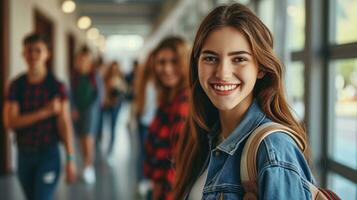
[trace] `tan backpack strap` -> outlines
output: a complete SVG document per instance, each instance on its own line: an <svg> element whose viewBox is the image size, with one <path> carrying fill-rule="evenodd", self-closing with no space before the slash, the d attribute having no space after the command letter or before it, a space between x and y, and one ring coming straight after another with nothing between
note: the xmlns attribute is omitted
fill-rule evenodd
<svg viewBox="0 0 357 200"><path fill-rule="evenodd" d="M257 199L258 190L257 185L257 177L256 160L258 149L260 144L264 139L264 138L273 133L278 132L283 132L287 134L292 138L293 138L296 143L302 151L306 148L305 147L300 138L294 131L287 127L277 123L273 122L268 122L258 127L249 137L245 145L244 146L241 158L241 165L240 172L242 184L245 190L246 194L243 199Z"/></svg>

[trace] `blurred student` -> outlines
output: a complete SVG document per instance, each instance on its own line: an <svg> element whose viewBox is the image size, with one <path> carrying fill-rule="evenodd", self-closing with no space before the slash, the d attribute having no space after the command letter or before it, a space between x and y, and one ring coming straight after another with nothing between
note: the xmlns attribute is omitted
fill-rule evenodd
<svg viewBox="0 0 357 200"><path fill-rule="evenodd" d="M138 74L137 72L139 68L139 62L136 60L134 60L132 66L132 71L126 75L125 76L125 80L127 84L127 90L126 99L130 102L132 102L134 99L135 98L134 93L134 83L136 79L135 75Z"/></svg>
<svg viewBox="0 0 357 200"><path fill-rule="evenodd" d="M64 84L57 80L55 76L47 71L46 62L50 54L47 43L43 37L37 34L30 34L23 39L23 53L27 66L27 72L21 75L11 82L6 102L6 106L8 111L5 115L6 121L5 125L10 128L15 130L18 148L18 176L22 187L25 193L26 198L30 200L46 200L53 199L56 186L60 177L61 166L60 157L59 143L63 142L66 153L66 162L65 169L67 182L71 183L75 181L76 173L76 169L74 161L74 154L72 128L70 117L69 103Z"/></svg>
<svg viewBox="0 0 357 200"><path fill-rule="evenodd" d="M116 62L112 62L106 71L104 78L104 84L105 92L103 106L103 116L101 120L102 122L105 116L109 116L110 122L110 137L109 144L107 152L107 156L110 157L113 151L114 146L115 142L116 130L117 119L120 109L123 100L126 92L127 87L122 73L120 70L120 65ZM104 122L99 123L102 125Z"/></svg>
<svg viewBox="0 0 357 200"><path fill-rule="evenodd" d="M170 37L163 40L154 51L154 73L156 77L159 93L158 97L159 101L159 105L154 119L150 126L148 136L144 146L147 154L144 165L144 170L145 176L149 178L153 183L152 200L158 200L164 199L167 200L172 199L171 188L174 175L172 167L172 158L174 154L176 141L183 127L185 121L188 115L188 72L187 59L188 49L184 40L178 37Z"/></svg>
<svg viewBox="0 0 357 200"><path fill-rule="evenodd" d="M97 76L97 83L99 91L98 94L99 95L98 99L99 103L98 118L99 121L97 125L97 129L95 131L95 146L98 151L100 148L101 143L102 139L102 118L104 110L103 111L104 101L105 92L104 83L104 76L107 69L107 66L104 64L102 55L101 57L100 55L96 60L95 65L95 72Z"/></svg>
<svg viewBox="0 0 357 200"><path fill-rule="evenodd" d="M96 179L93 163L94 159L94 133L96 132L99 121L98 114L100 107L99 93L97 76L93 67L91 53L87 47L83 47L80 51L77 56L74 70L71 75L71 86L72 110L72 115L74 122L76 133L79 137L80 145L83 157L83 166L82 177L85 183L91 184L95 183Z"/></svg>

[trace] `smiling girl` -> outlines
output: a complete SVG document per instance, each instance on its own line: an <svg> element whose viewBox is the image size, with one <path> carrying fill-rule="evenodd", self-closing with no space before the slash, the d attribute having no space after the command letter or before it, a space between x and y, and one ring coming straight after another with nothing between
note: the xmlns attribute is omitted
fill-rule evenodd
<svg viewBox="0 0 357 200"><path fill-rule="evenodd" d="M172 168L172 158L175 151L178 136L182 131L188 115L188 88L187 57L187 45L185 41L179 37L168 37L163 40L153 52L154 66L154 75L157 83L158 95L158 101L159 105L152 123L151 123L145 145L146 158L144 164L144 175L153 182L152 200L172 200L172 184L174 175Z"/></svg>
<svg viewBox="0 0 357 200"><path fill-rule="evenodd" d="M311 194L307 186L307 182L312 182L313 178L307 161L309 157L306 134L304 129L293 116L285 98L282 74L283 66L273 52L273 39L271 33L261 20L246 7L239 4L235 4L228 6L222 6L215 9L204 19L198 30L190 57L189 82L192 98L190 108L191 114L186 128L179 141L175 166L176 170L176 179L174 189L174 199L243 199L245 192L243 188L240 174L242 150L247 139L256 128L269 122L276 122L293 130L303 147L302 152L291 137L281 132L276 132L265 138L259 147L256 159L257 171L257 187L259 199L311 199Z"/></svg>

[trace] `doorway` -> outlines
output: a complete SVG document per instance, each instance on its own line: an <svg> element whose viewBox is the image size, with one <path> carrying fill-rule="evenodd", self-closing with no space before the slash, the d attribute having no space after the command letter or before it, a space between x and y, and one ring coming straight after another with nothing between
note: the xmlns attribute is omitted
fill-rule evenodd
<svg viewBox="0 0 357 200"><path fill-rule="evenodd" d="M9 136L6 132L4 125L4 121L3 117L5 96L6 84L8 77L9 55L9 47L8 43L9 39L9 12L8 14L9 6L9 0L0 0L0 175L8 174L11 169L10 144L10 140Z"/></svg>
<svg viewBox="0 0 357 200"><path fill-rule="evenodd" d="M47 41L49 46L48 46L50 53L50 57L47 62L46 65L49 71L53 72L54 61L54 57L55 53L54 50L54 26L52 21L38 10L35 10L35 32L41 35L46 38Z"/></svg>

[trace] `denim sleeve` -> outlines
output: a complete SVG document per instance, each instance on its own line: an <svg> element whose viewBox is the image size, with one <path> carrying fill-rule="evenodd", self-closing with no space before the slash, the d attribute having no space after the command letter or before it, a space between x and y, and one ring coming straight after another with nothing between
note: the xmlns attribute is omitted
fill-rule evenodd
<svg viewBox="0 0 357 200"><path fill-rule="evenodd" d="M286 199L292 200L297 199L302 200L307 199L311 199L311 195L308 182L312 180L312 175L304 156L290 136L286 135L287 134L277 132L265 138L258 149L257 166L259 170L258 177L258 185L259 199L275 199L273 200Z"/></svg>
<svg viewBox="0 0 357 200"><path fill-rule="evenodd" d="M311 199L311 195L306 182L293 170L279 166L272 166L264 169L260 175L258 181L259 199L276 200L287 200L285 199L294 200L298 200Z"/></svg>

